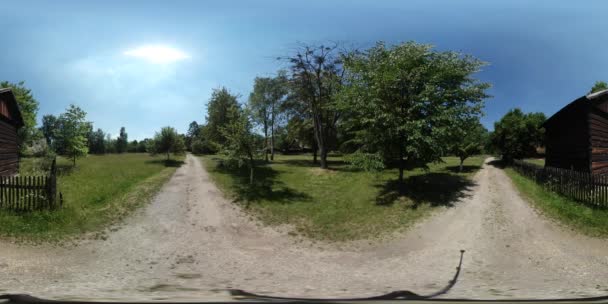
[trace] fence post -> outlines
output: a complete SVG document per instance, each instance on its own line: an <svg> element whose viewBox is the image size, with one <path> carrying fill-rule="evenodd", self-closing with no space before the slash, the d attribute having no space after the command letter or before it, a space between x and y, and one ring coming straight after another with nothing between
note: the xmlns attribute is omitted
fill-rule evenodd
<svg viewBox="0 0 608 304"><path fill-rule="evenodd" d="M55 204L56 198L56 157L52 162L50 171L50 175L48 181L49 183L48 188L48 192L49 208L53 209Z"/></svg>

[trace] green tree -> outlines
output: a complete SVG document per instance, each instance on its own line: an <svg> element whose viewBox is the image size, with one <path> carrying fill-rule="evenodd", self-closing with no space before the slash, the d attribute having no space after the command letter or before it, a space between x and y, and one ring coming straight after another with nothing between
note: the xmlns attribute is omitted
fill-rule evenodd
<svg viewBox="0 0 608 304"><path fill-rule="evenodd" d="M492 143L501 155L505 161L510 162L514 159L520 159L526 157L536 155L536 148L544 146L544 129L541 124L547 119L543 113L525 113L517 108L511 110L498 121L494 124L494 128L491 139Z"/></svg>
<svg viewBox="0 0 608 304"><path fill-rule="evenodd" d="M189 126L188 130L186 134L186 139L185 143L188 150L192 152L192 143L195 138L199 135L200 131L200 126L196 121L192 121Z"/></svg>
<svg viewBox="0 0 608 304"><path fill-rule="evenodd" d="M608 83L607 83L603 81L596 81L589 93L593 93L605 90L608 90Z"/></svg>
<svg viewBox="0 0 608 304"><path fill-rule="evenodd" d="M80 108L72 104L67 108L65 113L61 114L58 119L60 126L58 137L63 145L63 153L70 158L72 158L74 167L76 164L76 159L87 155L88 151L87 138L88 131L90 127L90 123L86 121L86 113Z"/></svg>
<svg viewBox="0 0 608 304"><path fill-rule="evenodd" d="M282 108L282 104L289 92L287 76L285 71L280 71L276 77L256 77L254 83L254 88L249 98L249 107L252 112L254 121L262 127L266 146L264 155L267 162L268 160L268 149L270 152L270 160L274 160L275 148L275 131L277 127L278 117Z"/></svg>
<svg viewBox="0 0 608 304"><path fill-rule="evenodd" d="M472 77L484 63L474 58L453 52L435 52L430 45L410 42L388 47L382 42L364 52L352 52L345 58L346 80L349 85L342 93L341 107L353 118L351 124L356 125L361 132L357 134L362 144L361 152L373 153L379 150L386 155L396 152L399 165L399 182L403 183L403 174L407 163L411 166L425 166L430 162L439 161L449 148L449 138L451 129L455 122L480 115L488 84L479 82Z"/></svg>
<svg viewBox="0 0 608 304"><path fill-rule="evenodd" d="M222 151L232 162L237 164L238 167L245 166L249 168L249 183L253 185L254 177L255 159L258 147L258 141L254 132L252 132L252 125L248 111L240 109L237 105L229 109L228 115L232 118L228 124L221 130L226 139L226 143L222 147Z"/></svg>
<svg viewBox="0 0 608 304"><path fill-rule="evenodd" d="M24 126L18 130L18 135L20 148L23 149L35 139L39 138L39 132L36 126L36 118L39 108L39 102L34 98L30 89L26 87L24 82L13 83L6 81L2 81L0 84L0 88L10 88L14 95L20 110L24 122Z"/></svg>
<svg viewBox="0 0 608 304"><path fill-rule="evenodd" d="M106 149L105 140L106 135L104 131L99 128L95 131L90 133L88 137L89 153L96 154L102 154L106 153Z"/></svg>
<svg viewBox="0 0 608 304"><path fill-rule="evenodd" d="M123 153L127 151L128 141L128 135L126 132L125 127L121 127L120 130L118 138L116 140L116 152L119 153Z"/></svg>
<svg viewBox="0 0 608 304"><path fill-rule="evenodd" d="M136 140L130 141L127 147L126 151L130 153L134 153L138 152L138 148L139 142Z"/></svg>
<svg viewBox="0 0 608 304"><path fill-rule="evenodd" d="M206 119L207 123L205 130L205 139L213 143L216 147L214 152L218 152L216 148L226 143L226 139L221 129L230 123L229 109L233 107L238 107L237 95L231 94L227 88L223 87L219 89L214 89L207 106L207 115Z"/></svg>
<svg viewBox="0 0 608 304"><path fill-rule="evenodd" d="M327 158L331 145L332 138L336 135L336 125L340 117L340 113L335 106L336 99L341 88L343 75L342 62L342 54L339 50L337 45L330 46L324 45L303 45L297 49L295 53L285 58L290 65L289 81L291 85L291 103L301 103L301 108L305 108L309 115L312 123L315 141L320 155L320 167L325 169L328 167Z"/></svg>
<svg viewBox="0 0 608 304"><path fill-rule="evenodd" d="M159 154L166 154L168 161L170 158L170 153L177 154L182 154L185 150L185 146L184 142L182 138L174 128L167 126L168 127L163 127L160 131L156 133L154 138L152 141L153 146L151 146L152 150L152 153Z"/></svg>
<svg viewBox="0 0 608 304"><path fill-rule="evenodd" d="M150 139L149 138L145 138L144 140L139 141L137 148L137 152L139 153L143 153L148 152L147 150L148 144L150 141Z"/></svg>
<svg viewBox="0 0 608 304"><path fill-rule="evenodd" d="M462 172L464 161L471 156L481 153L483 150L488 137L488 130L480 123L478 119L469 119L459 122L454 125L453 132L451 136L453 140L453 144L450 152L459 157L460 162L459 171Z"/></svg>
<svg viewBox="0 0 608 304"><path fill-rule="evenodd" d="M42 118L42 125L40 129L41 132L46 141L48 146L53 146L53 141L54 143L55 136L54 136L57 131L58 125L58 120L56 116L52 115L44 115Z"/></svg>

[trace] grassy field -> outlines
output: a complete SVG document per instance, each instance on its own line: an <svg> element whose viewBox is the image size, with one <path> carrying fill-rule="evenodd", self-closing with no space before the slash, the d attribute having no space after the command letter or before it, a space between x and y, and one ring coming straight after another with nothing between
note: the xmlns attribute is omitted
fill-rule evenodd
<svg viewBox="0 0 608 304"><path fill-rule="evenodd" d="M465 161L464 173L458 173L458 159L450 157L444 158L445 163L431 164L429 172L419 169L406 171L405 187L400 190L396 182L398 171L394 168L378 174L368 173L352 170L338 157L329 157L330 170L323 170L312 164L312 157L307 155L284 156L279 154L271 165L263 165L256 169L255 176L256 181L254 187L248 186L248 172L230 170L218 165L220 158L216 156L202 156L205 165L219 187L245 206L250 212L258 217L264 222L271 225L290 224L294 226L296 233L315 239L338 241L359 239L382 236L386 233L407 227L439 206L449 206L471 182L469 178L482 164L484 157L474 157Z"/></svg>
<svg viewBox="0 0 608 304"><path fill-rule="evenodd" d="M524 159L524 161L541 166L544 166L545 164L545 159L543 158L526 158L528 159Z"/></svg>
<svg viewBox="0 0 608 304"><path fill-rule="evenodd" d="M519 191L542 212L552 218L587 235L604 237L608 236L608 210L596 209L585 206L572 200L545 189L526 177L519 174L510 167L504 170L512 180Z"/></svg>
<svg viewBox="0 0 608 304"><path fill-rule="evenodd" d="M50 240L89 231L94 231L110 223L120 219L139 206L148 201L171 175L181 163L181 161L165 162L163 156L152 157L147 154L114 154L100 156L94 155L78 160L76 168L72 168L71 162L63 158L59 157L57 161L58 179L58 191L62 193L64 198L64 204L62 209L53 211L39 211L28 213L17 213L0 209L0 235L33 239L43 239ZM39 168L41 159L29 158L23 158L20 170L22 175L39 174L45 173Z"/></svg>

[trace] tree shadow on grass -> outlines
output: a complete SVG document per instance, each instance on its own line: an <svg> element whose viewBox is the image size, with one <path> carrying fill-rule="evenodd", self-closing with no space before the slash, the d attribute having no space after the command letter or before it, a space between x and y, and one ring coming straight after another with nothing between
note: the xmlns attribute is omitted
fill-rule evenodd
<svg viewBox="0 0 608 304"><path fill-rule="evenodd" d="M488 164L500 169L504 169L507 165L507 163L503 160L499 159L495 159L489 162L488 163Z"/></svg>
<svg viewBox="0 0 608 304"><path fill-rule="evenodd" d="M447 165L446 170L453 173L469 173L474 172L480 169L481 167L482 166L476 165L464 165L462 169L462 171L460 171L460 167L457 165L455 166L448 166Z"/></svg>
<svg viewBox="0 0 608 304"><path fill-rule="evenodd" d="M232 189L236 196L236 200L244 203L248 206L252 203L262 200L266 200L283 204L289 203L295 201L310 201L311 197L307 194L288 187L283 182L278 179L278 172L272 168L266 165L257 166L254 170L254 179L253 184L249 184L249 169L244 167L240 168L232 168L226 165L220 164L214 170L225 174L229 174L235 181Z"/></svg>
<svg viewBox="0 0 608 304"><path fill-rule="evenodd" d="M172 159L166 160L168 159L156 159L152 160L146 160L145 163L150 164L162 164L166 167L181 167L184 163L184 161Z"/></svg>
<svg viewBox="0 0 608 304"><path fill-rule="evenodd" d="M412 209L415 209L423 203L429 203L432 207L443 206L451 207L458 200L467 196L466 191L475 184L465 177L448 173L441 173L433 172L420 175L411 176L406 179L402 185L396 180L391 180L383 184L379 184L380 192L376 199L376 204L388 206L394 203L402 196L409 198L413 201Z"/></svg>

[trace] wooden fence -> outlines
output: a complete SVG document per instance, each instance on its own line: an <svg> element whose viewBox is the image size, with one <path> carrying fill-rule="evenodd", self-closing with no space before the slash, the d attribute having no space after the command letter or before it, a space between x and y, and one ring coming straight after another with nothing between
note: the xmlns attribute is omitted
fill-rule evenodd
<svg viewBox="0 0 608 304"><path fill-rule="evenodd" d="M547 189L582 203L593 207L608 208L608 175L600 175L566 169L550 167L543 167L523 161L515 160L512 167L521 174L530 178Z"/></svg>
<svg viewBox="0 0 608 304"><path fill-rule="evenodd" d="M53 161L49 175L45 176L0 176L0 208L16 211L28 211L48 209L56 209L62 205L62 198L60 193L59 203L57 200L56 173L55 161Z"/></svg>

